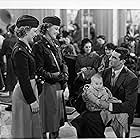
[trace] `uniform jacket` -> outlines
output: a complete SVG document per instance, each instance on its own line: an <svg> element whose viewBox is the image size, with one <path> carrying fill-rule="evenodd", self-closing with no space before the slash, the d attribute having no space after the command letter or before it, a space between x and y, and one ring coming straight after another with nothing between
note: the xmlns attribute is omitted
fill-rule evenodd
<svg viewBox="0 0 140 140"><path fill-rule="evenodd" d="M68 69L66 65L65 66L63 59L62 61L62 56L60 52L59 47L52 39L44 37L42 37L42 39L36 42L33 46L33 51L35 55L36 65L37 70L37 74L41 76L45 79L46 82L50 83L54 83L59 81L63 80L67 80L64 78L66 78L65 74L68 74ZM61 72L61 76L59 77L53 76L53 74L51 74L56 72ZM60 70L59 70L55 60L54 57L54 55L58 63Z"/></svg>
<svg viewBox="0 0 140 140"><path fill-rule="evenodd" d="M113 109L112 113L128 113L129 117L128 122L130 125L133 121L134 112L136 105L137 101L138 85L138 80L135 74L132 72L126 67L124 67L120 73L115 83L115 86L113 87L111 87L111 78L112 70L111 68L107 69L104 71L103 76L104 86L108 87L111 91L113 96L122 101L122 103L113 103Z"/></svg>
<svg viewBox="0 0 140 140"><path fill-rule="evenodd" d="M36 98L33 92L33 90L31 86L30 80L35 78L35 63L34 56L31 51L25 43L21 41L17 41L19 42L15 44L12 55L13 64L16 75L19 81L20 86L23 93L24 97L28 104L30 104L34 102L35 100L36 102Z"/></svg>

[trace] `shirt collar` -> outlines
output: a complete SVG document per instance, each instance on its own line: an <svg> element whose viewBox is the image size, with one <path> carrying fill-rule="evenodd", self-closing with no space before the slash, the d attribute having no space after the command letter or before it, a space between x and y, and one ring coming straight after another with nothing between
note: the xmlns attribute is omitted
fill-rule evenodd
<svg viewBox="0 0 140 140"><path fill-rule="evenodd" d="M113 69L111 70L115 72L115 76L117 73L119 76L119 74L122 70L124 68L124 64L119 70L115 70Z"/></svg>

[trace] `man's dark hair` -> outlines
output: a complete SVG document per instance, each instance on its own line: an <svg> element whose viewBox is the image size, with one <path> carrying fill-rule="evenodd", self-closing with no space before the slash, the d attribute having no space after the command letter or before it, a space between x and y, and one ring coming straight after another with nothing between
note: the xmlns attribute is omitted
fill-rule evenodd
<svg viewBox="0 0 140 140"><path fill-rule="evenodd" d="M106 49L112 50L110 49L115 50L116 46L112 43L108 43L104 46L108 48Z"/></svg>
<svg viewBox="0 0 140 140"><path fill-rule="evenodd" d="M129 52L128 49L127 49L123 47L118 47L114 50L118 53L121 54L119 58L121 59L119 60L126 60L128 56Z"/></svg>

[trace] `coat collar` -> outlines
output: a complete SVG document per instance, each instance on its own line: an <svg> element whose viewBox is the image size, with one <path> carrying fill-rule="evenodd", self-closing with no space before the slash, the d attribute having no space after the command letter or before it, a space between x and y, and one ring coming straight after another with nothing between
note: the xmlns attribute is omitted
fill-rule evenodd
<svg viewBox="0 0 140 140"><path fill-rule="evenodd" d="M34 56L34 53L33 55L32 51L23 41L19 40L18 39L18 43L22 45L19 45L23 48L29 53Z"/></svg>
<svg viewBox="0 0 140 140"><path fill-rule="evenodd" d="M128 69L125 65L124 67L120 73L115 83L115 85L113 89L114 94L116 91L120 86L126 78L126 77L128 73L127 74Z"/></svg>
<svg viewBox="0 0 140 140"><path fill-rule="evenodd" d="M43 37L46 41L47 40L48 43L52 46L56 46L56 45L60 46L59 42L55 39L52 38L49 33L46 33L46 35L43 35Z"/></svg>
<svg viewBox="0 0 140 140"><path fill-rule="evenodd" d="M43 43L47 45L44 45L53 51L53 52L57 52L57 50L55 42L50 36L49 34L45 34L47 35L43 35L43 40L41 41L45 42Z"/></svg>

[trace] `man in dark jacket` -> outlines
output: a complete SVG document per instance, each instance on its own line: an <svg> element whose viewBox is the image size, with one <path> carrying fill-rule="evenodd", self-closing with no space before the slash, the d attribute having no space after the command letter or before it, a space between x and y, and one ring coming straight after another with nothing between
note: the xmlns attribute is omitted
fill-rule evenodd
<svg viewBox="0 0 140 140"><path fill-rule="evenodd" d="M107 69L103 72L103 76L104 86L105 86L110 89L114 97L115 97L122 101L122 103L109 103L105 101L101 100L100 101L100 105L101 105L103 109L107 109L108 110L112 113L128 113L128 133L126 133L125 137L129 138L130 129L130 125L132 124L134 116L134 111L136 107L138 88L138 79L135 74L131 71L124 65L126 56L127 54L127 49L120 47L114 50L109 60L110 60L110 65L111 67ZM72 121L72 125L77 128L78 137L81 138L104 138L105 126L100 116L100 113L96 112L94 112L86 111ZM114 70L115 74L112 78L112 73Z"/></svg>
<svg viewBox="0 0 140 140"><path fill-rule="evenodd" d="M102 104L104 108L108 108L112 113L128 113L129 117L128 120L129 132L130 130L130 125L132 124L134 116L134 111L136 107L137 100L138 86L138 80L135 74L131 71L124 65L126 56L127 54L127 49L120 47L114 50L110 59L110 64L111 68L105 70L103 74L104 84L104 85L110 89L114 97L115 97L122 101L122 103L112 103L108 104L103 101ZM115 73L115 75L114 82L111 82L112 76L111 78L113 70ZM129 137L129 133L125 135L127 136L125 137Z"/></svg>

